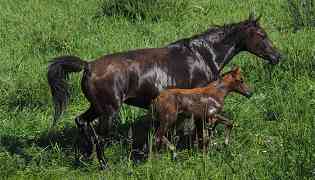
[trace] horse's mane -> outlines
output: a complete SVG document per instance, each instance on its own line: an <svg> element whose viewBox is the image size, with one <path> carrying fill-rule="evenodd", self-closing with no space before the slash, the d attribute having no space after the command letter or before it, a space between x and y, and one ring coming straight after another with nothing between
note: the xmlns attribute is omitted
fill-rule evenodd
<svg viewBox="0 0 315 180"><path fill-rule="evenodd" d="M180 39L176 41L169 44L170 45L174 45L179 43L182 44L187 44L190 40L195 39L202 38L208 35L215 33L222 32L225 34L230 34L231 32L240 31L240 27L246 26L247 25L254 21L255 20L247 19L246 20L235 23L232 23L220 25L215 25L217 24L212 25L205 31L201 33L199 33L187 38Z"/></svg>
<svg viewBox="0 0 315 180"><path fill-rule="evenodd" d="M210 26L207 30L200 34L209 34L214 33L218 31L222 31L227 33L233 30L235 30L235 28L237 28L251 24L254 20L248 19L238 22L230 23L227 23L222 25L214 24L210 25Z"/></svg>

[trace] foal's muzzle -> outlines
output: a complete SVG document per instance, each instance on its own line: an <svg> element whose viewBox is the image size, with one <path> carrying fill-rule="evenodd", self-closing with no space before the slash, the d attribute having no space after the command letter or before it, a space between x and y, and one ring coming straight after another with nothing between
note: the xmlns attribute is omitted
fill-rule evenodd
<svg viewBox="0 0 315 180"><path fill-rule="evenodd" d="M252 97L253 93L248 91L249 92L246 92L244 93L245 97L249 98Z"/></svg>

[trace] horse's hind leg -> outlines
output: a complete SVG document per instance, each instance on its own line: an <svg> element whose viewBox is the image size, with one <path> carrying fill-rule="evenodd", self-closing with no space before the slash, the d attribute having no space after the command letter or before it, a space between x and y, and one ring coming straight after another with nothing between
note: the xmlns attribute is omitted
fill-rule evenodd
<svg viewBox="0 0 315 180"><path fill-rule="evenodd" d="M91 124L89 124L90 129L92 130L92 135L93 133L94 140L96 144L96 149L97 157L99 161L101 169L103 170L107 168L107 162L104 156L104 148L103 144L99 138L95 130Z"/></svg>
<svg viewBox="0 0 315 180"><path fill-rule="evenodd" d="M91 133L91 129L89 126L89 125L94 119L98 117L98 115L96 112L94 107L92 106L90 106L90 108L82 114L81 115L76 117L75 120L77 126L79 130L79 134L82 139L80 141L82 144L81 148L82 147L84 151L84 156L87 158L89 158L93 152L93 144L94 144Z"/></svg>
<svg viewBox="0 0 315 180"><path fill-rule="evenodd" d="M110 135L110 133L109 133L112 129L113 125L113 121L116 117L122 101L121 100L118 95L112 93L115 91L106 92L108 91L102 91L102 93L99 93L95 95L95 104L99 113L99 122L97 126L97 128L98 132L96 134L96 132L92 127L93 131L93 135L96 142L96 151L98 160L100 164L101 169L106 169L107 167L107 162L104 155L104 143L100 139L97 135L97 134L101 134ZM105 125L105 129L103 129L104 127L104 123Z"/></svg>
<svg viewBox="0 0 315 180"><path fill-rule="evenodd" d="M104 156L103 152L104 150L103 145L96 132L91 124L92 121L98 117L100 117L98 112L93 106L89 106L91 107L85 112L76 118L75 121L80 132L80 134L82 138L81 142L83 143L84 155L86 158L90 158L90 157L93 152L93 148L94 144L96 145L96 149L97 157L99 161L102 170L107 168L107 162Z"/></svg>

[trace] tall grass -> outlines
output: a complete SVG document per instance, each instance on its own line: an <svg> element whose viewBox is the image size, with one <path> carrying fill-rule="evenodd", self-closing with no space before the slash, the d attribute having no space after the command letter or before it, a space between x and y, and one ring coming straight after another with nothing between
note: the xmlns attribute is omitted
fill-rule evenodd
<svg viewBox="0 0 315 180"><path fill-rule="evenodd" d="M189 2L185 0L174 1L160 0L120 0L114 1L108 0L104 0L100 2L100 8L96 17L100 18L101 16L110 17L124 17L132 22L139 21L147 21L156 22L167 19L172 19L179 18L187 13L189 9Z"/></svg>
<svg viewBox="0 0 315 180"><path fill-rule="evenodd" d="M314 71L315 53L315 31L312 24L313 12L313 1L261 1L257 0L241 1L180 0L176 1L129 0L125 1L99 0L86 1L80 0L60 0L56 1L40 0L18 1L1 1L0 12L0 147L0 178L21 179L194 179L312 179L315 175L315 75ZM73 121L74 117L86 110L88 104L80 89L80 78L82 74L75 74L70 77L71 97L69 108L54 131L50 129L52 118L52 104L46 77L48 61L53 57L68 54L78 55L87 61L105 54L138 48L159 47L176 40L204 31L210 24L222 24L244 20L252 10L263 15L261 23L272 40L285 56L282 62L271 70L263 60L247 53L242 53L236 57L226 70L234 64L241 66L242 70L255 93L251 100L235 95L227 98L225 111L234 121L231 146L226 147L222 146L223 138L222 129L219 129L215 141L217 145L210 148L207 155L192 149L179 152L178 161L171 161L169 153L154 153L147 162L135 165L129 159L129 148L121 142L116 142L104 151L108 158L111 169L103 172L99 171L97 160L77 162L75 156L76 129ZM144 110L124 106L120 113L119 127L123 127L145 113ZM296 32L291 31L296 25L300 30ZM294 13L299 16L296 21ZM304 6L304 2L312 6Z"/></svg>
<svg viewBox="0 0 315 180"><path fill-rule="evenodd" d="M300 1L294 0L287 0L288 4L288 10L290 15L292 19L292 23L295 31L303 27L315 27L315 1L313 0L304 0Z"/></svg>

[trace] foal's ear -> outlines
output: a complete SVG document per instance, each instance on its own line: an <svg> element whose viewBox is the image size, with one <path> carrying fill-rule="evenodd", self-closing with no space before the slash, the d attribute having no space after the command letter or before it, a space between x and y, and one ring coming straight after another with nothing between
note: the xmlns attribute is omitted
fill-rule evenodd
<svg viewBox="0 0 315 180"><path fill-rule="evenodd" d="M236 73L240 73L240 67L239 66L235 66L235 68L234 66L232 71L234 71Z"/></svg>
<svg viewBox="0 0 315 180"><path fill-rule="evenodd" d="M252 12L249 14L248 21L250 21L250 22L255 20L255 17L254 12Z"/></svg>
<svg viewBox="0 0 315 180"><path fill-rule="evenodd" d="M241 71L239 67L237 66L235 66L232 70L232 75L235 77L239 75Z"/></svg>

